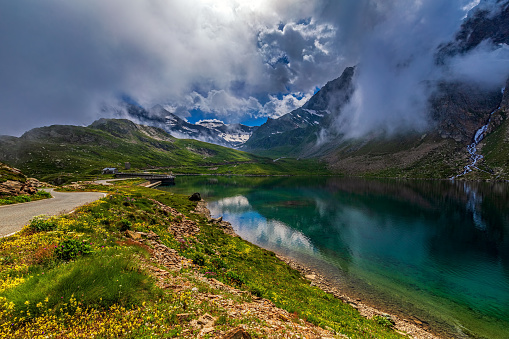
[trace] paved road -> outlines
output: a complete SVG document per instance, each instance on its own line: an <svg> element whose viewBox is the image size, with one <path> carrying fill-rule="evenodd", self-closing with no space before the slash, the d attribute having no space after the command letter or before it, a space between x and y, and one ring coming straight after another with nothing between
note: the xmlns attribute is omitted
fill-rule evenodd
<svg viewBox="0 0 509 339"><path fill-rule="evenodd" d="M44 214L50 216L61 214L68 213L80 206L97 200L105 196L105 193L93 192L54 192L52 189L48 191L52 194L53 198L31 202L11 205L0 206L0 238L12 234L20 230L24 226L28 224L33 217Z"/></svg>

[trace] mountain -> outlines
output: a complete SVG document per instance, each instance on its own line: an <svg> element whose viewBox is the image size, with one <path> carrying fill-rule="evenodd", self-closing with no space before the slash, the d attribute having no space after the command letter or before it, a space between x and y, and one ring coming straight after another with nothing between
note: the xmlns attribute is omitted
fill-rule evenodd
<svg viewBox="0 0 509 339"><path fill-rule="evenodd" d="M170 112L159 104L149 110L143 108L132 104L125 104L128 119L138 120L141 124L156 126L164 130L176 138L185 139L193 139L232 148L239 148L249 139L252 134L258 127L252 127L240 124L226 124L218 120L206 120L200 121L195 124L190 123Z"/></svg>
<svg viewBox="0 0 509 339"><path fill-rule="evenodd" d="M222 174L236 173L256 175L279 174L326 173L324 166L316 161L298 161L289 159L276 162L269 158L265 158L229 148L194 140L177 139L158 127L141 125L125 119L100 119L85 127L65 125L56 125L32 129L20 137L0 136L0 161L20 169L27 175L56 184L71 181L95 178L106 167L116 167L122 170L128 161L132 170L155 170L172 171L176 173L199 173Z"/></svg>
<svg viewBox="0 0 509 339"><path fill-rule="evenodd" d="M508 149L507 124L507 93L499 88L487 88L475 82L444 81L430 85L435 89L429 99L428 119L431 127L425 132L409 131L389 135L383 131L376 131L361 138L347 139L332 126L343 113L342 109L349 101L354 89L355 68L347 68L339 78L328 83L303 106L277 119L270 120L259 128L241 149L254 153L275 156L317 157L326 160L332 171L347 175L357 175L436 178L447 178L465 172L466 177L509 178L509 153L500 151ZM436 53L437 68L446 63L448 59L474 49L482 42L509 43L509 1L492 0L483 2L469 14L452 42L439 47ZM468 165L472 165L467 169L463 168Z"/></svg>
<svg viewBox="0 0 509 339"><path fill-rule="evenodd" d="M222 147L192 140L180 140L173 137L163 130L158 128L136 124L128 120L100 119L87 127L57 125L32 129L18 138L6 136L0 137L0 160L21 169L30 175L55 182L65 181L66 177L81 176L93 176L101 173L103 167L123 167L125 162L130 162L134 169L177 166L182 165L195 166L228 162L252 162L254 158L245 153Z"/></svg>
<svg viewBox="0 0 509 339"><path fill-rule="evenodd" d="M263 154L286 155L294 155L299 156L304 153L316 143L316 137L322 126L330 124L330 115L331 111L337 114L345 103L347 103L353 91L353 85L352 80L355 68L351 67L345 69L342 75L338 78L329 82L310 98L302 107L295 110L276 119L269 119L254 132L251 137L240 149Z"/></svg>
<svg viewBox="0 0 509 339"><path fill-rule="evenodd" d="M460 54L464 54L475 48L488 39L495 45L504 44L509 44L509 2L505 0L484 0L470 12L467 18L462 25L454 40L440 47L437 56L438 62L443 62L446 58Z"/></svg>

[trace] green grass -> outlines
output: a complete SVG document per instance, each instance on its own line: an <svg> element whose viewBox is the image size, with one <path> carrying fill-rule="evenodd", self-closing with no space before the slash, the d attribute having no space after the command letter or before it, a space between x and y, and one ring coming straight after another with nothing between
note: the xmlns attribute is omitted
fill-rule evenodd
<svg viewBox="0 0 509 339"><path fill-rule="evenodd" d="M9 290L1 295L17 306L13 316L29 318L34 318L48 311L53 314L61 315L71 310L69 300L73 299L84 308L93 308L106 309L115 304L129 307L140 305L143 301L158 297L159 292L154 287L152 279L142 272L139 268L132 249L125 248L121 249L109 248L101 251L90 257L82 257L65 265L61 264L51 270L35 269L22 285ZM38 307L39 302L43 305Z"/></svg>
<svg viewBox="0 0 509 339"><path fill-rule="evenodd" d="M21 195L8 197L0 198L0 206L2 205L6 205L20 203L34 201L50 198L51 198L51 194L49 192L43 191L39 191L35 194L31 195Z"/></svg>
<svg viewBox="0 0 509 339"><path fill-rule="evenodd" d="M307 174L311 171L317 174L328 174L325 164L314 161L287 160L275 162L271 159L224 147L193 140L175 139L161 130L153 137L146 135L128 120L108 120L106 125L97 127L53 126L36 129L19 138L12 137L0 144L0 154L4 154L1 160L19 168L25 173L41 180L60 184L78 180L90 180L100 176L103 167L116 167L123 170L125 162L130 162L132 171L149 170L170 171L190 174L203 173L265 175Z"/></svg>
<svg viewBox="0 0 509 339"><path fill-rule="evenodd" d="M126 228L136 231L156 232L163 243L194 262L196 266L174 273L206 293L220 294L225 292L213 290L192 277L196 270L234 287L249 291L252 295L269 299L277 306L316 325L330 328L354 338L397 338L401 336L379 321L362 318L354 308L313 286L297 272L281 261L272 252L262 249L239 238L227 235L201 216L191 213L197 205L185 196L120 183L109 189L111 194L106 198L79 209L76 213L50 219L51 227L38 229L28 227L14 237L0 239L0 304L14 304L12 312L3 313L0 306L0 317L4 322L17 324L10 330L23 332L25 326L38 326L30 320L39 316L69 319L69 324L79 322L82 309L107 311L116 304L126 308L125 312L141 312L142 320L129 323L133 328L131 333L154 333L154 322L168 326L162 333L181 333L183 323L177 326L176 313L202 314L208 312L222 318L219 325L226 329L241 323L257 322L252 316L232 322L226 311L208 303L197 303L187 291L176 295L170 290L164 292L154 287L154 280L140 266L140 260L146 257L148 252L141 246L127 240L123 236L122 230ZM169 231L169 225L182 219L159 208L151 199L157 200L177 210L200 226L200 233L178 242ZM90 244L90 253L79 253L69 261L59 256L57 249L70 240ZM147 307L160 310L166 320L158 320ZM223 295L238 302L249 301L249 295L242 298ZM12 283L14 278L22 282Z"/></svg>
<svg viewBox="0 0 509 339"><path fill-rule="evenodd" d="M492 170L495 177L499 179L509 179L509 122L506 118L501 126L500 126L492 133L487 136L484 141L484 145L481 152L482 152L486 166Z"/></svg>

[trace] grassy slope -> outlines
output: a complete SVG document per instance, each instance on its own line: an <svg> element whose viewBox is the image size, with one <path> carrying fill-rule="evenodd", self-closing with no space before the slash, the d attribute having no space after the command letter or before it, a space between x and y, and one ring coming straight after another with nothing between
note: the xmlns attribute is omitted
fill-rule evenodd
<svg viewBox="0 0 509 339"><path fill-rule="evenodd" d="M200 302L191 297L195 271L214 276L223 283L252 292L241 297L228 295L222 290L211 290L199 284L199 293L216 294L223 298L230 298L235 302L249 302L253 295L269 299L276 305L295 314L294 318L286 320L298 322L300 317L318 325L331 328L352 338L397 338L401 336L378 322L361 317L355 309L312 286L295 271L276 258L273 253L259 248L237 237L228 236L201 216L190 213L196 206L185 197L138 187L123 187L119 185L109 190L114 192L107 198L80 209L75 214L63 216L44 222L40 221L32 228L26 228L20 234L0 240L0 320L0 337L38 338L48 334L69 337L85 337L93 335L99 338L123 336L128 338L171 337L195 337L197 333L189 322L206 312L218 317L217 327L226 331L241 323L247 326L254 337L265 337L253 329L265 326L270 334L271 326L249 315L234 319L229 317L227 310L220 308L213 302ZM141 266L149 254L148 248L124 239L119 230L126 227L139 231L152 231L158 234L163 243L185 257L193 260L195 266L170 275L182 280L184 288L161 290L154 285L154 281ZM196 236L189 236L178 242L167 229L171 224L182 222L182 218L162 211L147 198L153 198L176 209L198 224L202 231ZM63 246L76 254L76 258L68 262L63 255ZM178 313L189 313L179 320Z"/></svg>
<svg viewBox="0 0 509 339"><path fill-rule="evenodd" d="M327 161L333 169L352 175L359 175L377 177L435 178L447 178L459 172L466 161L463 156L467 147L450 139L443 139L434 134L408 134L389 138L377 138L365 141L352 141L341 144L333 154L326 157Z"/></svg>
<svg viewBox="0 0 509 339"><path fill-rule="evenodd" d="M494 132L487 136L483 143L485 143L481 151L485 158L485 165L492 170L496 178L501 179L509 180L509 120L506 119Z"/></svg>
<svg viewBox="0 0 509 339"><path fill-rule="evenodd" d="M256 156L243 152L194 140L181 140L173 138L161 130L157 130L153 137L135 128L133 124L126 120L110 120L108 124L99 128L68 126L54 126L37 129L20 138L10 138L0 144L0 155L3 160L18 167L29 175L47 181L57 178L87 179L98 175L103 167L114 167L123 168L124 162L130 162L133 170L157 168L178 173L227 173L250 174L291 174L326 173L325 167L314 161L291 161L273 162L272 159Z"/></svg>

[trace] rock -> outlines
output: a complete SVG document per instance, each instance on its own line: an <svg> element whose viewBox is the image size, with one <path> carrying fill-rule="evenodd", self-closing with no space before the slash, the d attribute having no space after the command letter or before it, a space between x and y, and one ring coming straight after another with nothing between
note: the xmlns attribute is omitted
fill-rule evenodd
<svg viewBox="0 0 509 339"><path fill-rule="evenodd" d="M200 193L196 193L198 192L194 193L189 197L190 202L191 201L201 201L201 197Z"/></svg>
<svg viewBox="0 0 509 339"><path fill-rule="evenodd" d="M189 320L190 317L192 317L192 313L181 313L176 315L179 322L181 322Z"/></svg>
<svg viewBox="0 0 509 339"><path fill-rule="evenodd" d="M279 314L278 316L280 320L287 322L291 321L290 320L287 316L283 314Z"/></svg>
<svg viewBox="0 0 509 339"><path fill-rule="evenodd" d="M159 237L155 232L151 231L150 230L147 236L147 238L155 240L159 238Z"/></svg>
<svg viewBox="0 0 509 339"><path fill-rule="evenodd" d="M197 337L201 337L209 333L214 331L215 329L212 327L204 327L200 332L199 336Z"/></svg>
<svg viewBox="0 0 509 339"><path fill-rule="evenodd" d="M28 178L26 182L26 183L31 185L33 187L40 188L45 187L49 187L53 186L48 183L42 182L34 178Z"/></svg>
<svg viewBox="0 0 509 339"><path fill-rule="evenodd" d="M142 235L139 233L128 230L125 233L126 236L134 240L138 240L142 239Z"/></svg>
<svg viewBox="0 0 509 339"><path fill-rule="evenodd" d="M251 335L247 332L241 327L238 327L234 329L225 334L222 338L223 339L251 339Z"/></svg>
<svg viewBox="0 0 509 339"><path fill-rule="evenodd" d="M212 223L221 223L222 221L222 217L219 217L215 219L213 217L211 220Z"/></svg>
<svg viewBox="0 0 509 339"><path fill-rule="evenodd" d="M203 315L197 320L197 324L202 325L205 327L209 327L213 326L217 319L217 318L214 317L207 313Z"/></svg>
<svg viewBox="0 0 509 339"><path fill-rule="evenodd" d="M305 278L309 280L314 280L316 279L316 275L312 274L308 275L305 275Z"/></svg>
<svg viewBox="0 0 509 339"><path fill-rule="evenodd" d="M7 181L0 183L0 196L15 196L25 194L29 194L31 195L37 193L37 188L32 186L29 182L25 183L19 181L7 180Z"/></svg>
<svg viewBox="0 0 509 339"><path fill-rule="evenodd" d="M413 318L414 323L418 325L423 325L423 324L420 320L414 319Z"/></svg>

